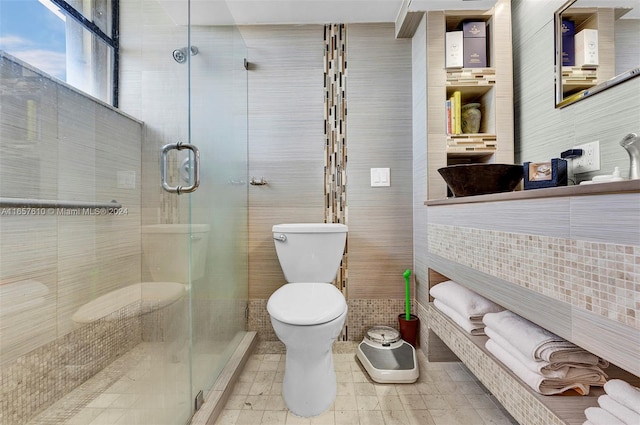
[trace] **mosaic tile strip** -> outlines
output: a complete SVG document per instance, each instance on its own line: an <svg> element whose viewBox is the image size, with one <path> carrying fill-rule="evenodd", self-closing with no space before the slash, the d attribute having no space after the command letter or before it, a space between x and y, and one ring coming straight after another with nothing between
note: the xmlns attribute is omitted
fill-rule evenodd
<svg viewBox="0 0 640 425"><path fill-rule="evenodd" d="M267 310L267 299L249 299L248 324L248 331L256 331L259 343L267 341L278 341L272 326L269 314Z"/></svg>
<svg viewBox="0 0 640 425"><path fill-rule="evenodd" d="M380 325L389 326L398 329L398 315L404 313L404 300L384 299L371 299L365 300L362 299L358 300L347 300L349 309L347 320L347 340L359 342L363 339L365 334L368 329L376 325ZM412 302L412 312L415 312L414 306Z"/></svg>
<svg viewBox="0 0 640 425"><path fill-rule="evenodd" d="M578 240L451 226L430 224L428 246L429 252L550 297L640 330L640 246L635 246Z"/></svg>
<svg viewBox="0 0 640 425"><path fill-rule="evenodd" d="M324 27L325 56L324 71L325 108L324 112L325 132L325 157L324 170L325 222L347 224L348 219L347 206L346 181L347 151L346 126L347 111L346 98L346 70L347 66L346 53L346 26L342 24L329 24ZM347 296L348 236L343 259L334 284Z"/></svg>
<svg viewBox="0 0 640 425"><path fill-rule="evenodd" d="M487 354L461 333L455 325L437 312L431 304L428 309L429 321L429 326L461 360L474 375L480 380L515 419L522 425L562 425L566 423L557 417L542 404L515 378L500 366Z"/></svg>
<svg viewBox="0 0 640 425"><path fill-rule="evenodd" d="M60 338L19 357L14 361L2 365L0 372L0 422L4 425L21 425L90 378L106 366L141 342L141 322L136 313L140 311L139 305L133 303L116 313L80 328Z"/></svg>

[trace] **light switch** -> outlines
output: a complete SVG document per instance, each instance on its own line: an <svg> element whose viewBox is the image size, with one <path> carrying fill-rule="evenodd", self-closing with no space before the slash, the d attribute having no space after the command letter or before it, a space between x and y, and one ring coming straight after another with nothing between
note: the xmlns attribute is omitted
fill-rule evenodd
<svg viewBox="0 0 640 425"><path fill-rule="evenodd" d="M390 168L371 168L371 187L386 187L390 186Z"/></svg>

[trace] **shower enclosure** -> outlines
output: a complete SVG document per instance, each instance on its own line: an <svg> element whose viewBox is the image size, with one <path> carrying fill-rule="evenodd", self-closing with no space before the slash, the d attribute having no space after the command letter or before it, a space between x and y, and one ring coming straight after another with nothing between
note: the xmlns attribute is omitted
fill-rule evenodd
<svg viewBox="0 0 640 425"><path fill-rule="evenodd" d="M46 424L172 424L187 424L242 341L246 339L247 277L247 98L246 49L237 27L190 24L190 1L146 0L121 1L1 0L0 5L0 421L3 425ZM199 150L199 187L192 193L175 194L162 189L160 164L162 147L179 142L194 145ZM20 45L17 29L5 20L27 15L33 24L60 28L63 49L33 56L34 41ZM166 157L166 187L189 186L195 182L195 155L187 150L170 150ZM113 46L95 37L62 4L70 5L110 35L116 25L118 40ZM117 78L105 79L104 69L115 69ZM57 59L58 69L36 59ZM120 19L100 21L114 12ZM50 14L38 21L34 12Z"/></svg>

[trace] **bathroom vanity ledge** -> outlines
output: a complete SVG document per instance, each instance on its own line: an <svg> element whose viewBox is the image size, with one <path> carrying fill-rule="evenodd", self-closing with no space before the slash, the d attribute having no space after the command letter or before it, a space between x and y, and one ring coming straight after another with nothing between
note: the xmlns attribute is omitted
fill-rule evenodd
<svg viewBox="0 0 640 425"><path fill-rule="evenodd" d="M580 185L566 186L551 188L524 190L511 192L453 198L449 198L433 200L429 200L424 203L427 206L439 206L457 204L478 203L545 198L560 197L583 196L599 195L625 193L640 193L640 180L628 180L626 181Z"/></svg>

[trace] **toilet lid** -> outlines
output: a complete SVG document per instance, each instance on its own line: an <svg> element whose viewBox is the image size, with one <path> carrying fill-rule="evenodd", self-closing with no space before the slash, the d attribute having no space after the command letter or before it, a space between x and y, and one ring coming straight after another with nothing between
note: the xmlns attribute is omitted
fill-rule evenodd
<svg viewBox="0 0 640 425"><path fill-rule="evenodd" d="M267 309L272 317L281 322L294 325L315 325L328 322L340 316L346 309L346 302L342 293L333 285L329 283L287 283L274 292L268 300Z"/></svg>

